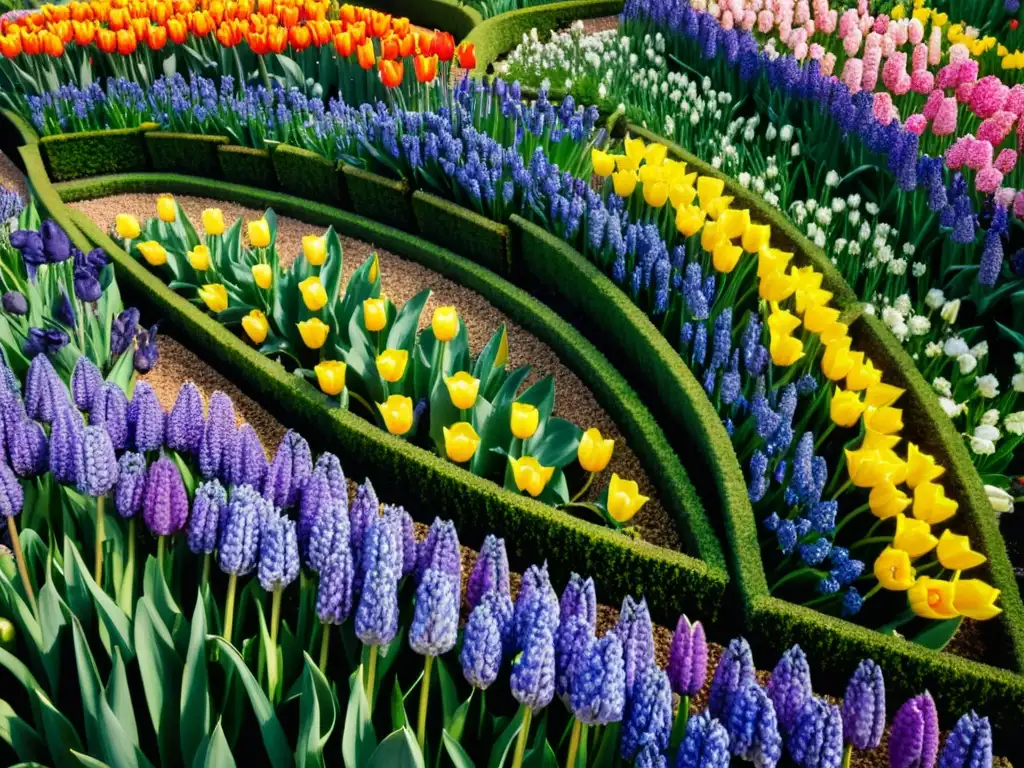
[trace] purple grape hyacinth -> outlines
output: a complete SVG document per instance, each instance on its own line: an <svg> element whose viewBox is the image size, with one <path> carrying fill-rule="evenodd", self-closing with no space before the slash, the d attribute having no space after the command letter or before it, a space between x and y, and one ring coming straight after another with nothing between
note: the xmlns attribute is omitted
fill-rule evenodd
<svg viewBox="0 0 1024 768"><path fill-rule="evenodd" d="M103 378L101 373L94 363L83 354L77 359L71 378L70 387L73 400L77 408L83 411L88 411L92 408L99 390L103 383Z"/></svg>
<svg viewBox="0 0 1024 768"><path fill-rule="evenodd" d="M336 550L321 571L316 606L319 619L323 624L340 625L346 621L351 611L352 603L352 583L353 571L351 551L347 545Z"/></svg>
<svg viewBox="0 0 1024 768"><path fill-rule="evenodd" d="M990 768L993 764L993 742L991 726L987 717L979 717L975 712L971 711L960 718L947 738L938 762L938 768Z"/></svg>
<svg viewBox="0 0 1024 768"><path fill-rule="evenodd" d="M554 695L555 683L555 658L554 633L558 619L557 611L552 612L545 607L543 598L538 593L538 599L529 601L535 616L524 625L529 628L526 637L516 634L523 651L514 664L510 679L510 685L513 697L521 704L534 711L547 707ZM518 614L519 606L518 601L516 606Z"/></svg>
<svg viewBox="0 0 1024 768"><path fill-rule="evenodd" d="M234 490L230 501L224 510L218 546L218 565L224 573L239 576L246 575L256 567L261 523L270 511L270 506L252 486L240 486Z"/></svg>
<svg viewBox="0 0 1024 768"><path fill-rule="evenodd" d="M199 448L199 469L204 478L223 477L227 463L230 459L236 432L236 418L233 404L229 396L222 392L218 391L211 396L209 406L209 416L205 424Z"/></svg>
<svg viewBox="0 0 1024 768"><path fill-rule="evenodd" d="M189 523L187 542L190 550L195 554L211 555L217 546L221 520L228 502L227 492L216 478L204 482L196 488Z"/></svg>
<svg viewBox="0 0 1024 768"><path fill-rule="evenodd" d="M905 702L896 713L891 725L889 741L889 760L891 768L934 768L938 751L938 737L939 733L937 713L933 698L926 692Z"/></svg>
<svg viewBox="0 0 1024 768"><path fill-rule="evenodd" d="M293 582L298 575L300 568L295 522L285 516L278 509L273 509L264 521L259 542L258 578L262 588L269 593L286 587Z"/></svg>
<svg viewBox="0 0 1024 768"><path fill-rule="evenodd" d="M633 695L633 686L639 671L649 664L654 663L653 625L645 599L635 602L631 596L627 595L624 599L617 624L613 630L619 637L622 643L625 662L627 699Z"/></svg>
<svg viewBox="0 0 1024 768"><path fill-rule="evenodd" d="M860 662L848 684L843 701L842 708L844 738L846 743L859 750L865 750L877 748L881 742L886 723L885 686L881 668L871 658Z"/></svg>
<svg viewBox="0 0 1024 768"><path fill-rule="evenodd" d="M355 634L364 645L389 645L394 639L398 630L398 581L401 576L403 552L395 527L389 520L381 516L376 516L366 530L361 565L364 571L355 621Z"/></svg>
<svg viewBox="0 0 1024 768"><path fill-rule="evenodd" d="M514 631L516 647L520 650L525 646L534 623L541 620L552 625L552 633L557 625L560 608L558 598L550 582L546 561L542 566L532 565L524 572L514 608Z"/></svg>
<svg viewBox="0 0 1024 768"><path fill-rule="evenodd" d="M16 476L6 463L0 461L0 517L6 519L20 514L24 501L24 492Z"/></svg>
<svg viewBox="0 0 1024 768"><path fill-rule="evenodd" d="M12 467L19 476L25 478L32 478L47 472L49 461L49 447L46 434L41 424L26 418L11 432L8 447Z"/></svg>
<svg viewBox="0 0 1024 768"><path fill-rule="evenodd" d="M76 457L76 466L75 475L79 492L92 497L102 497L113 488L117 480L118 474L117 460L111 438L105 426L101 425L91 425L84 428Z"/></svg>
<svg viewBox="0 0 1024 768"><path fill-rule="evenodd" d="M52 423L60 409L68 406L68 392L48 357L44 355L37 355L30 363L25 382L25 409L29 418L48 424Z"/></svg>
<svg viewBox="0 0 1024 768"><path fill-rule="evenodd" d="M429 656L439 656L454 648L457 639L459 611L458 598L459 585L445 572L428 567L416 591L415 612L409 632L410 647L418 654Z"/></svg>
<svg viewBox="0 0 1024 768"><path fill-rule="evenodd" d="M728 768L731 758L729 750L729 736L724 726L717 720L712 718L709 713L705 712L688 719L686 734L677 752L676 766L691 768Z"/></svg>
<svg viewBox="0 0 1024 768"><path fill-rule="evenodd" d="M289 430L284 436L278 446L273 460L267 472L264 482L264 496L276 506L283 509L291 507L298 503L302 487L312 470L312 459L308 442L293 430Z"/></svg>
<svg viewBox="0 0 1024 768"><path fill-rule="evenodd" d="M197 385L191 381L186 381L179 389L177 397L166 422L166 442L168 447L180 453L194 457L199 455L205 429L204 405L202 395Z"/></svg>
<svg viewBox="0 0 1024 768"><path fill-rule="evenodd" d="M732 640L723 653L713 676L708 705L708 710L712 716L725 722L731 708L731 699L736 692L755 682L755 669L750 646L744 638L740 637Z"/></svg>
<svg viewBox="0 0 1024 768"><path fill-rule="evenodd" d="M68 408L63 410L58 414L51 427L49 454L49 469L55 481L64 484L72 484L76 483L75 460L84 426L81 416L75 409Z"/></svg>
<svg viewBox="0 0 1024 768"><path fill-rule="evenodd" d="M401 570L399 574L399 579L415 571L417 556L417 546L415 528L411 515L401 506L385 505L383 509L383 516L393 527L401 549Z"/></svg>
<svg viewBox="0 0 1024 768"><path fill-rule="evenodd" d="M348 491L346 479L340 462L337 456L329 452L325 452L318 457L312 471L321 473L326 477L331 494L335 501L348 503Z"/></svg>
<svg viewBox="0 0 1024 768"><path fill-rule="evenodd" d="M592 578L583 579L573 572L560 600L560 619L555 634L556 666L556 693L562 697L569 691L571 672L576 660L588 641L596 635L596 596Z"/></svg>
<svg viewBox="0 0 1024 768"><path fill-rule="evenodd" d="M329 562L334 554L343 549L351 553L349 522L343 506L325 499L321 509L312 526L305 554L305 564L315 571L320 572ZM355 574L355 561L352 557L353 579Z"/></svg>
<svg viewBox="0 0 1024 768"><path fill-rule="evenodd" d="M180 471L173 461L166 456L162 456L150 466L146 481L145 495L143 503L143 518L148 528L157 536L167 536L175 534L183 528L187 520L189 508L188 497Z"/></svg>
<svg viewBox="0 0 1024 768"><path fill-rule="evenodd" d="M690 623L689 618L682 614L678 620L671 647L669 663L667 671L673 691L680 696L693 697L701 690L706 680L707 672L708 649L704 630L700 621Z"/></svg>
<svg viewBox="0 0 1024 768"><path fill-rule="evenodd" d="M127 519L135 517L142 508L146 493L147 481L147 464L144 456L139 453L130 451L123 454L118 460L118 478L114 493L115 509L121 517Z"/></svg>
<svg viewBox="0 0 1024 768"><path fill-rule="evenodd" d="M466 599L471 609L475 607L483 595L493 589L497 589L506 595L510 595L510 581L508 560L504 540L492 535L486 536L470 575L466 590Z"/></svg>
<svg viewBox="0 0 1024 768"><path fill-rule="evenodd" d="M838 707L812 696L804 702L803 707L794 719L788 743L788 748L794 760L800 768L840 768L843 761L843 723Z"/></svg>
<svg viewBox="0 0 1024 768"><path fill-rule="evenodd" d="M152 387L147 381L137 381L128 410L129 443L136 450L143 453L160 449L164 442L166 416Z"/></svg>
<svg viewBox="0 0 1024 768"><path fill-rule="evenodd" d="M92 409L89 413L89 425L101 425L105 427L114 450L122 451L127 447L128 437L128 401L125 394L118 385L113 382L105 382L98 391Z"/></svg>
<svg viewBox="0 0 1024 768"><path fill-rule="evenodd" d="M766 691L774 704L779 723L786 733L792 730L805 704L813 695L810 670L806 656L799 645L795 645L783 654L773 671Z"/></svg>
<svg viewBox="0 0 1024 768"><path fill-rule="evenodd" d="M774 768L782 754L782 741L773 704L764 691L754 681L735 692L730 701L726 723L726 727L730 737L730 750L733 755L753 763L759 768Z"/></svg>
<svg viewBox="0 0 1024 768"><path fill-rule="evenodd" d="M625 684L625 665L621 641L615 633L608 633L600 639L589 638L572 670L569 701L571 709L577 720L587 725L605 725L622 720L626 701Z"/></svg>
<svg viewBox="0 0 1024 768"><path fill-rule="evenodd" d="M460 656L460 661L465 679L475 688L486 690L496 679L501 668L503 646L500 620L493 611L491 601L481 601L472 609L465 629L464 640Z"/></svg>
<svg viewBox="0 0 1024 768"><path fill-rule="evenodd" d="M268 470L268 463L263 446L255 430L250 424L246 423L239 428L232 445L230 456L226 458L226 464L224 468L225 480L229 486L234 486L246 484L256 488L262 487Z"/></svg>
<svg viewBox="0 0 1024 768"><path fill-rule="evenodd" d="M418 547L416 576L420 581L427 570L432 569L443 572L460 585L462 581L461 550L456 529L451 521L435 518L425 539Z"/></svg>
<svg viewBox="0 0 1024 768"><path fill-rule="evenodd" d="M661 753L668 747L673 718L671 689L667 674L652 662L638 671L632 694L628 698L620 745L620 754L625 760L634 759L645 745L653 743Z"/></svg>

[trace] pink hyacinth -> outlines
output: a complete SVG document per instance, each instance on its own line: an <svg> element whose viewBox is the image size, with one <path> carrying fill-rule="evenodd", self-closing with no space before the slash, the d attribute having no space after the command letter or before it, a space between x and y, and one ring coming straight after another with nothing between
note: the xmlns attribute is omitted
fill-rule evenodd
<svg viewBox="0 0 1024 768"><path fill-rule="evenodd" d="M757 14L752 10L745 10L742 22L742 28L749 33L755 26L757 19Z"/></svg>
<svg viewBox="0 0 1024 768"><path fill-rule="evenodd" d="M807 0L800 0L796 5L794 16L794 22L799 25L803 25L811 17L809 4L808 4Z"/></svg>
<svg viewBox="0 0 1024 768"><path fill-rule="evenodd" d="M1024 85L1019 84L1010 88L1006 101L1003 106L1004 110L1011 112L1019 117L1024 111Z"/></svg>
<svg viewBox="0 0 1024 768"><path fill-rule="evenodd" d="M969 51L965 45L958 43L951 46L949 50L949 58L951 63L958 63L970 60L970 56Z"/></svg>
<svg viewBox="0 0 1024 768"><path fill-rule="evenodd" d="M881 14L875 18L873 27L874 31L881 35L885 33L888 27L889 21L889 16L885 14Z"/></svg>
<svg viewBox="0 0 1024 768"><path fill-rule="evenodd" d="M878 80L881 57L881 52L877 49L870 49L865 52L863 59L864 67L862 81L861 85L863 89L870 92L874 91Z"/></svg>
<svg viewBox="0 0 1024 768"><path fill-rule="evenodd" d="M910 21L908 28L908 38L911 43L915 45L922 44L924 39L924 27L921 21L915 18Z"/></svg>
<svg viewBox="0 0 1024 768"><path fill-rule="evenodd" d="M844 39L855 29L859 30L858 23L858 16L856 10L851 8L845 11L839 19L838 33L839 39Z"/></svg>
<svg viewBox="0 0 1024 768"><path fill-rule="evenodd" d="M846 60L843 69L841 79L851 93L856 93L860 91L863 77L863 61L857 58L851 58Z"/></svg>
<svg viewBox="0 0 1024 768"><path fill-rule="evenodd" d="M814 43L809 46L809 55L812 60L819 61L821 60L825 53L825 50L820 44Z"/></svg>
<svg viewBox="0 0 1024 768"><path fill-rule="evenodd" d="M897 92L898 85L901 79L901 75L906 75L907 55L903 52L894 52L885 62L882 69L882 79L884 84L887 89L893 92Z"/></svg>
<svg viewBox="0 0 1024 768"><path fill-rule="evenodd" d="M927 47L924 43L919 43L914 46L912 54L911 65L911 72L926 70L928 66L927 60L928 52Z"/></svg>
<svg viewBox="0 0 1024 768"><path fill-rule="evenodd" d="M923 114L918 113L908 117L904 125L907 130L919 136L922 135L927 126L927 120Z"/></svg>
<svg viewBox="0 0 1024 768"><path fill-rule="evenodd" d="M935 80L934 75L926 69L913 72L911 76L911 88L914 92L922 95L929 94L933 91Z"/></svg>
<svg viewBox="0 0 1024 768"><path fill-rule="evenodd" d="M906 44L909 38L908 28L905 21L899 21L889 25L888 31L892 38L895 42L897 47L901 47Z"/></svg>
<svg viewBox="0 0 1024 768"><path fill-rule="evenodd" d="M940 27L932 26L928 42L929 50L929 67L936 67L941 63L943 51L942 48L942 31Z"/></svg>
<svg viewBox="0 0 1024 768"><path fill-rule="evenodd" d="M793 54L797 61L804 61L807 57L809 52L809 48L806 42L801 41L795 46Z"/></svg>
<svg viewBox="0 0 1024 768"><path fill-rule="evenodd" d="M957 125L958 112L956 100L952 97L943 97L939 105L933 120L932 131L934 135L941 136L951 135L955 133Z"/></svg>
<svg viewBox="0 0 1024 768"><path fill-rule="evenodd" d="M958 85L969 82L972 83L978 80L979 68L978 60L969 59L960 61L957 76L957 81Z"/></svg>
<svg viewBox="0 0 1024 768"><path fill-rule="evenodd" d="M983 121L978 131L978 138L989 142L994 146L1000 146L1013 129L1018 117L1011 112L999 111L990 117Z"/></svg>
<svg viewBox="0 0 1024 768"><path fill-rule="evenodd" d="M888 125L897 115L890 94L883 91L874 93L872 108L875 119L882 125Z"/></svg>
<svg viewBox="0 0 1024 768"><path fill-rule="evenodd" d="M959 138L948 147L945 154L945 160L947 167L955 171L960 169L964 164L966 160L968 148L973 141L973 137L968 136Z"/></svg>
<svg viewBox="0 0 1024 768"><path fill-rule="evenodd" d="M1013 188L1009 187L1001 187L995 194L995 199L997 204L1004 208L1010 208L1013 204L1014 198L1017 191Z"/></svg>
<svg viewBox="0 0 1024 768"><path fill-rule="evenodd" d="M1015 167L1017 159L1017 151L1008 148L1002 150L999 154L994 163L995 167L1005 175L1010 173Z"/></svg>
<svg viewBox="0 0 1024 768"><path fill-rule="evenodd" d="M929 93L921 112L929 120L934 120L936 116L944 98L943 92L939 89L935 89Z"/></svg>
<svg viewBox="0 0 1024 768"><path fill-rule="evenodd" d="M859 19L858 27L863 35L866 35L872 32L873 28L873 18L869 15L862 15Z"/></svg>
<svg viewBox="0 0 1024 768"><path fill-rule="evenodd" d="M836 54L829 52L822 57L820 64L820 68L821 74L827 77L833 74L837 60Z"/></svg>
<svg viewBox="0 0 1024 768"><path fill-rule="evenodd" d="M868 12L868 0L858 0L857 7L858 12L861 16L865 16Z"/></svg>
<svg viewBox="0 0 1024 768"><path fill-rule="evenodd" d="M944 90L957 87L957 74L959 67L957 64L948 64L939 70L936 80L937 87Z"/></svg>
<svg viewBox="0 0 1024 768"><path fill-rule="evenodd" d="M863 36L858 28L854 28L845 38L843 42L843 46L844 50L848 56L854 56L859 53L863 39Z"/></svg>
<svg viewBox="0 0 1024 768"><path fill-rule="evenodd" d="M976 84L975 82L966 82L957 86L956 91L956 100L962 104L969 104Z"/></svg>
<svg viewBox="0 0 1024 768"><path fill-rule="evenodd" d="M974 139L969 143L967 150L965 164L968 168L979 171L992 166L993 158L993 145L989 142L984 140Z"/></svg>
<svg viewBox="0 0 1024 768"><path fill-rule="evenodd" d="M1024 218L1024 189L1016 193L1013 203L1013 209L1014 215L1018 218Z"/></svg>
<svg viewBox="0 0 1024 768"><path fill-rule="evenodd" d="M773 24L773 16L770 10L762 10L758 15L758 30L763 34L767 34L772 30Z"/></svg>
<svg viewBox="0 0 1024 768"><path fill-rule="evenodd" d="M830 35L834 33L836 29L838 21L838 14L837 10L831 10L824 14L816 16L815 21L816 30L823 34Z"/></svg>
<svg viewBox="0 0 1024 768"><path fill-rule="evenodd" d="M1001 82L1000 78L990 75L983 78L976 83L971 96L970 106L973 112L980 118L989 118L998 111L1002 109L1009 95L1009 88Z"/></svg>
<svg viewBox="0 0 1024 768"><path fill-rule="evenodd" d="M725 10L722 14L719 23L724 30L731 30L734 26L734 19L731 10Z"/></svg>
<svg viewBox="0 0 1024 768"><path fill-rule="evenodd" d="M888 34L881 35L881 45L880 45L883 56L887 58L895 53L896 47L896 43L892 36Z"/></svg>
<svg viewBox="0 0 1024 768"><path fill-rule="evenodd" d="M981 170L977 175L975 181L975 186L978 191L987 194L992 194L996 192L1003 180L1003 173L993 166L990 166Z"/></svg>

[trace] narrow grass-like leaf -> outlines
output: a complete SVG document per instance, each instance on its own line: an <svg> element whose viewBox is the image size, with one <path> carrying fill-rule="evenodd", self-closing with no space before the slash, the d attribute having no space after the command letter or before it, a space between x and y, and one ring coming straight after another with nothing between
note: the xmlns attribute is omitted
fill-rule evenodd
<svg viewBox="0 0 1024 768"><path fill-rule="evenodd" d="M112 669L105 692L106 701L116 716L127 736L135 747L139 747L139 737L129 683L127 678L126 669L119 650L115 649Z"/></svg>
<svg viewBox="0 0 1024 768"><path fill-rule="evenodd" d="M162 765L176 765L181 763L179 748L179 708L173 705L180 700L180 682L182 678L182 663L169 632L161 619L150 597L144 597L137 603L135 619L135 642L146 701L157 739Z"/></svg>
<svg viewBox="0 0 1024 768"><path fill-rule="evenodd" d="M182 677L180 704L180 737L183 765L192 765L198 752L200 745L210 732L211 715L210 710L209 683L207 675L206 642L206 615L201 597L198 597L193 614L190 640ZM217 728L220 733L220 739L224 738L223 731L218 720Z"/></svg>
<svg viewBox="0 0 1024 768"><path fill-rule="evenodd" d="M131 636L130 624L124 613L110 597L95 582L85 566L78 549L73 544L65 549L66 553L70 548L71 562L67 564L68 570L75 570L88 590L98 615L109 633L112 641L120 648L125 660L129 662L133 659L135 654Z"/></svg>
<svg viewBox="0 0 1024 768"><path fill-rule="evenodd" d="M349 678L349 699L344 723L342 743L342 756L346 768L361 768L377 746L376 738L369 714L369 708L363 685L363 669L361 664Z"/></svg>

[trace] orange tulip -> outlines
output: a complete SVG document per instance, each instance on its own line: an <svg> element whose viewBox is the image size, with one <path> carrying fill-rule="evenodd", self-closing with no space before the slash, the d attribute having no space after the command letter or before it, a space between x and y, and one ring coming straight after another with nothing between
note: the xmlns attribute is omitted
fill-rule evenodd
<svg viewBox="0 0 1024 768"><path fill-rule="evenodd" d="M312 41L312 37L309 28L305 26L294 26L288 29L288 36L290 45L297 51L302 51L309 47Z"/></svg>
<svg viewBox="0 0 1024 768"><path fill-rule="evenodd" d="M124 29L116 32L117 46L118 53L122 55L129 55L135 51L137 44L136 36L131 29Z"/></svg>
<svg viewBox="0 0 1024 768"><path fill-rule="evenodd" d="M399 44L397 39L390 32L386 37L382 38L380 43L381 51L380 58L393 60L399 58Z"/></svg>
<svg viewBox="0 0 1024 768"><path fill-rule="evenodd" d="M462 42L458 47L457 51L459 59L459 66L464 69L473 70L476 66L475 46L471 43Z"/></svg>
<svg viewBox="0 0 1024 768"><path fill-rule="evenodd" d="M72 23L66 20L57 23L51 27L51 32L59 37L62 43L66 44L71 42L73 38L73 30Z"/></svg>
<svg viewBox="0 0 1024 768"><path fill-rule="evenodd" d="M41 48L41 40L36 32L23 32L21 34L21 43L25 54L32 56L40 54Z"/></svg>
<svg viewBox="0 0 1024 768"><path fill-rule="evenodd" d="M131 29L138 43L146 42L146 38L149 30L149 23L148 19L142 18L132 18Z"/></svg>
<svg viewBox="0 0 1024 768"><path fill-rule="evenodd" d="M274 4L273 0L257 0L256 8L259 14L265 16L274 12Z"/></svg>
<svg viewBox="0 0 1024 768"><path fill-rule="evenodd" d="M374 37L383 37L386 32L390 31L391 27L392 16L389 14L373 11L370 17L370 34Z"/></svg>
<svg viewBox="0 0 1024 768"><path fill-rule="evenodd" d="M360 67L365 70L373 68L375 64L375 55L373 46L371 41L368 40L357 47L357 56Z"/></svg>
<svg viewBox="0 0 1024 768"><path fill-rule="evenodd" d="M332 31L329 22L322 20L316 20L308 22L307 26L310 32L313 44L318 47L331 42L332 36Z"/></svg>
<svg viewBox="0 0 1024 768"><path fill-rule="evenodd" d="M225 14L225 8L223 3L218 0L214 2L210 3L207 9L213 22L218 25L224 20Z"/></svg>
<svg viewBox="0 0 1024 768"><path fill-rule="evenodd" d="M96 35L96 28L92 23L72 21L73 28L74 40L77 45L83 47L89 46L94 42Z"/></svg>
<svg viewBox="0 0 1024 768"><path fill-rule="evenodd" d="M217 27L216 36L218 41L223 47L230 48L235 46L234 33L229 22L223 22Z"/></svg>
<svg viewBox="0 0 1024 768"><path fill-rule="evenodd" d="M344 21L349 24L355 23L357 19L356 14L356 10L353 5L346 3L341 6L339 10L340 18Z"/></svg>
<svg viewBox="0 0 1024 768"><path fill-rule="evenodd" d="M0 37L0 53L6 58L14 58L20 55L23 50L20 33L16 32Z"/></svg>
<svg viewBox="0 0 1024 768"><path fill-rule="evenodd" d="M365 43L367 39L366 28L365 24L360 22L349 26L347 31L351 34L354 45L359 46Z"/></svg>
<svg viewBox="0 0 1024 768"><path fill-rule="evenodd" d="M433 51L438 57L441 62L448 62L452 60L455 50L455 45L453 36L447 32L439 32L434 36L433 43Z"/></svg>
<svg viewBox="0 0 1024 768"><path fill-rule="evenodd" d="M417 52L423 56L430 56L433 52L433 44L434 36L432 33L424 31L418 31L415 35Z"/></svg>
<svg viewBox="0 0 1024 768"><path fill-rule="evenodd" d="M39 33L43 49L46 54L52 57L60 57L64 52L64 45L62 40L56 35L45 30Z"/></svg>
<svg viewBox="0 0 1024 768"><path fill-rule="evenodd" d="M414 57L414 68L417 81L421 83L427 83L433 81L437 74L438 60L436 56L428 56L418 55Z"/></svg>
<svg viewBox="0 0 1024 768"><path fill-rule="evenodd" d="M170 40L175 44L183 44L187 36L187 26L181 19L175 18L169 20L167 24L167 30Z"/></svg>
<svg viewBox="0 0 1024 768"><path fill-rule="evenodd" d="M113 53L117 46L116 33L108 29L99 29L96 33L97 44L101 51L108 54Z"/></svg>
<svg viewBox="0 0 1024 768"><path fill-rule="evenodd" d="M247 42L254 54L261 56L267 54L269 50L267 41L267 37L265 33L250 33L247 38Z"/></svg>
<svg viewBox="0 0 1024 768"><path fill-rule="evenodd" d="M92 9L88 3L73 2L68 4L71 20L80 22L92 20L93 16Z"/></svg>
<svg viewBox="0 0 1024 768"><path fill-rule="evenodd" d="M154 26L149 29L147 36L147 43L150 49L156 51L161 50L167 42L167 31L166 27L158 26Z"/></svg>
<svg viewBox="0 0 1024 768"><path fill-rule="evenodd" d="M339 56L346 57L351 55L354 48L352 38L350 33L346 31L335 35L333 40L335 48Z"/></svg>
<svg viewBox="0 0 1024 768"><path fill-rule="evenodd" d="M108 21L108 25L110 29L116 32L127 28L130 24L131 19L127 10L123 8L111 8Z"/></svg>
<svg viewBox="0 0 1024 768"><path fill-rule="evenodd" d="M159 26L165 26L167 20L170 14L170 8L161 2L154 7L149 16L151 22Z"/></svg>
<svg viewBox="0 0 1024 768"><path fill-rule="evenodd" d="M397 35L404 37L407 36L411 30L411 25L410 20L406 17L400 17L398 18L393 18L391 22L391 27Z"/></svg>
<svg viewBox="0 0 1024 768"><path fill-rule="evenodd" d="M193 33L200 38L204 38L210 34L215 29L212 18L206 12L198 12L193 15L191 20Z"/></svg>
<svg viewBox="0 0 1024 768"><path fill-rule="evenodd" d="M267 36L269 50L274 53L282 53L286 47L288 40L288 33L285 28L276 26L268 29Z"/></svg>
<svg viewBox="0 0 1024 768"><path fill-rule="evenodd" d="M299 12L297 8L291 7L287 8L282 8L280 15L280 21L283 26L291 28L296 26L299 21Z"/></svg>
<svg viewBox="0 0 1024 768"><path fill-rule="evenodd" d="M404 66L402 62L398 62L385 59L381 59L378 63L379 75L381 80L385 87L392 88L399 86L402 82L404 75Z"/></svg>

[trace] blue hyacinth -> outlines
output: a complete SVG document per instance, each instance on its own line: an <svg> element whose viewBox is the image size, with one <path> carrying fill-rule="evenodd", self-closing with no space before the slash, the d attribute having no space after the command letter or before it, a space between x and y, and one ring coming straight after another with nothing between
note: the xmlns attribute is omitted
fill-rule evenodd
<svg viewBox="0 0 1024 768"><path fill-rule="evenodd" d="M589 725L605 725L622 720L626 698L626 676L622 645L616 633L609 633L599 639L589 638L578 656L577 663L573 666L570 684L570 706L574 716L582 723Z"/></svg>
<svg viewBox="0 0 1024 768"><path fill-rule="evenodd" d="M772 673L767 692L774 705L779 723L786 732L791 731L804 705L813 695L809 665L806 656L799 645L795 645L783 654Z"/></svg>
<svg viewBox="0 0 1024 768"><path fill-rule="evenodd" d="M280 510L274 509L269 511L263 523L259 544L258 576L261 587L268 592L286 587L293 582L298 575L300 569L298 545L294 521L281 514Z"/></svg>
<svg viewBox="0 0 1024 768"><path fill-rule="evenodd" d="M402 547L394 526L386 518L377 516L366 530L362 561L359 565L363 572L359 601L355 621L355 634L364 645L387 645L391 643L398 631L398 581L401 577Z"/></svg>
<svg viewBox="0 0 1024 768"><path fill-rule="evenodd" d="M639 670L632 693L628 699L620 743L620 753L624 760L634 759L646 745L654 745L660 753L668 747L673 718L672 709L672 693L667 674L654 663L649 663Z"/></svg>
<svg viewBox="0 0 1024 768"><path fill-rule="evenodd" d="M993 764L993 740L991 726L987 717L980 717L972 711L961 716L946 741L938 761L938 768L990 768Z"/></svg>
<svg viewBox="0 0 1024 768"><path fill-rule="evenodd" d="M222 571L228 574L239 576L248 574L256 567L262 521L272 510L269 504L250 486L242 486L233 490L232 497L224 511L218 546L218 564Z"/></svg>
<svg viewBox="0 0 1024 768"><path fill-rule="evenodd" d="M730 701L725 723L730 737L730 750L733 755L753 763L759 768L774 768L782 755L782 742L773 705L765 692L754 682L749 682L742 688L736 691Z"/></svg>
<svg viewBox="0 0 1024 768"><path fill-rule="evenodd" d="M728 768L731 757L729 749L729 734L720 722L705 712L688 720L686 734L680 745L676 759L676 765L696 768Z"/></svg>
<svg viewBox="0 0 1024 768"><path fill-rule="evenodd" d="M84 428L76 457L75 473L78 491L93 498L103 496L114 487L118 474L117 460L111 439L105 427L101 425L91 425Z"/></svg>
<svg viewBox="0 0 1024 768"><path fill-rule="evenodd" d="M731 707L732 698L739 691L755 681L755 668L750 647L746 640L741 637L732 640L723 653L716 668L712 681L707 711L715 718L725 722Z"/></svg>
<svg viewBox="0 0 1024 768"><path fill-rule="evenodd" d="M460 656L460 661L465 679L475 688L486 689L496 680L501 666L503 650L501 617L496 615L491 602L481 600L471 612L465 629L464 640Z"/></svg>
<svg viewBox="0 0 1024 768"><path fill-rule="evenodd" d="M346 546L334 551L330 559L321 570L318 588L316 606L318 618L322 623L330 625L340 625L346 621L351 611L353 598L352 591L353 568L351 550Z"/></svg>
<svg viewBox="0 0 1024 768"><path fill-rule="evenodd" d="M807 699L803 707L794 720L788 744L789 751L796 763L802 768L840 768L843 760L843 722L837 707L812 696Z"/></svg>
<svg viewBox="0 0 1024 768"><path fill-rule="evenodd" d="M416 593L415 610L409 633L410 647L417 653L428 656L440 656L453 648L457 640L459 607L458 602L458 586L448 573L430 568L424 574Z"/></svg>
<svg viewBox="0 0 1024 768"><path fill-rule="evenodd" d="M166 421L165 437L168 448L189 456L198 456L204 432L205 420L202 396L197 386L192 381L186 381L180 388L174 405Z"/></svg>
<svg viewBox="0 0 1024 768"><path fill-rule="evenodd" d="M195 554L210 555L217 548L221 519L228 500L227 492L218 480L213 479L202 483L196 488L189 523L187 542L190 550Z"/></svg>
<svg viewBox="0 0 1024 768"><path fill-rule="evenodd" d="M510 680L512 694L516 701L532 710L542 709L549 704L554 695L555 681L555 658L554 635L558 620L557 613L548 610L545 606L542 598L529 603L536 614L531 621L525 622L528 629L525 637L519 636L522 652L514 664Z"/></svg>
<svg viewBox="0 0 1024 768"><path fill-rule="evenodd" d="M466 598L471 609L478 604L481 597L488 592L496 589L507 595L510 595L510 584L508 560L503 539L493 536L486 536L470 575L466 589Z"/></svg>
<svg viewBox="0 0 1024 768"><path fill-rule="evenodd" d="M846 743L860 750L874 749L880 744L886 723L885 686L881 668L872 660L868 659L860 662L847 686L842 706L843 730Z"/></svg>

